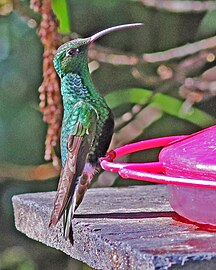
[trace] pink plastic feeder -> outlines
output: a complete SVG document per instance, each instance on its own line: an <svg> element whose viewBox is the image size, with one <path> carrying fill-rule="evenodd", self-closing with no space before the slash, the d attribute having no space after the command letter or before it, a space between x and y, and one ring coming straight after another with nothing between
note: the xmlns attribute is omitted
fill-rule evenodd
<svg viewBox="0 0 216 270"><path fill-rule="evenodd" d="M154 182L168 184L169 200L172 207L178 214L194 222L216 226L216 149L216 126L213 126L191 135L185 136L175 136L153 139L130 144L116 149L108 153L106 157L101 159L101 165L103 169L114 172L118 172L121 177L126 178L132 178L136 180ZM123 163L113 162L113 160L127 154L160 146L165 146L160 152L158 162L146 163Z"/></svg>

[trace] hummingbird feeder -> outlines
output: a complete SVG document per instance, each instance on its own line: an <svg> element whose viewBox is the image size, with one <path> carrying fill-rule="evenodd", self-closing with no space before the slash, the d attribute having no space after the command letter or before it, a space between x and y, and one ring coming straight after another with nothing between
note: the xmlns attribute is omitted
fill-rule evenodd
<svg viewBox="0 0 216 270"><path fill-rule="evenodd" d="M100 163L102 168L107 171L116 172L123 178L131 178L135 180L168 184L169 201L173 209L181 216L191 221L196 223L216 226L216 137L216 125L193 134L184 136L177 136L165 137L147 140L134 143L123 146L109 152L106 157L101 159ZM115 159L131 153L157 147L163 147L159 154L158 161L149 163L126 163L114 162Z"/></svg>

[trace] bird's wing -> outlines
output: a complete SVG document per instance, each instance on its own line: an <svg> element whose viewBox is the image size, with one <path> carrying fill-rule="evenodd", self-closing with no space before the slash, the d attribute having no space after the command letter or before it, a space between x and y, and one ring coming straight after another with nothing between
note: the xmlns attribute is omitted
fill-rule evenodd
<svg viewBox="0 0 216 270"><path fill-rule="evenodd" d="M74 195L76 186L79 178L82 174L86 159L88 153L93 142L94 136L94 132L97 120L97 113L93 106L88 103L83 101L79 101L74 107L72 113L72 126L70 134L68 138L67 145L67 158L64 167L61 171L58 187L54 203L54 208L51 215L50 221L50 225L56 225L63 213L68 204L72 199Z"/></svg>

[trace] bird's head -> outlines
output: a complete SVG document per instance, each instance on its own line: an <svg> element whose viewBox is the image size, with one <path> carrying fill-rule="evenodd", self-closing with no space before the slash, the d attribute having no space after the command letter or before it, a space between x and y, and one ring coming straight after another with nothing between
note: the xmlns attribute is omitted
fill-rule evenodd
<svg viewBox="0 0 216 270"><path fill-rule="evenodd" d="M54 66L57 72L61 78L65 76L68 73L80 73L81 70L83 66L87 64L87 52L90 44L99 38L105 35L115 31L127 28L137 27L142 25L142 23L133 23L131 24L126 24L112 27L101 31L95 34L88 38L79 39L75 39L71 41L67 42L59 47L55 55L54 60Z"/></svg>

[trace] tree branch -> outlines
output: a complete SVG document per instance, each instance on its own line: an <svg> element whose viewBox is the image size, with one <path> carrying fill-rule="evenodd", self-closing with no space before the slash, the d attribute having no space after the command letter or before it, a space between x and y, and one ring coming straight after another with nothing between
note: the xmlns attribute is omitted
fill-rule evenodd
<svg viewBox="0 0 216 270"><path fill-rule="evenodd" d="M123 52L114 52L114 50L103 47L102 46L94 45L89 50L88 55L90 59L91 60L95 60L102 63L106 63L114 65L126 65L133 66L138 64L141 59L137 56L133 54L127 54Z"/></svg>
<svg viewBox="0 0 216 270"><path fill-rule="evenodd" d="M42 164L38 166L26 166L11 164L4 164L0 166L0 178L1 180L10 179L22 180L27 181L31 181L35 180L40 181L47 180L51 178L57 177L59 174L59 170L55 168L52 164L53 163L48 163L46 164Z"/></svg>
<svg viewBox="0 0 216 270"><path fill-rule="evenodd" d="M178 47L166 50L161 52L151 53L146 53L140 56L133 54L126 54L122 52L121 53L113 51L112 49L108 49L100 46L93 46L89 51L89 57L91 60L95 60L99 62L106 63L114 65L125 65L134 66L138 64L153 63L158 63L163 62L170 61L174 59L183 58L187 56L195 54L208 49L210 53L212 49L214 54L216 45L216 36L209 38L205 39Z"/></svg>
<svg viewBox="0 0 216 270"><path fill-rule="evenodd" d="M175 48L170 49L162 52L153 53L149 54L144 54L143 57L143 62L153 63L169 61L174 59L177 58L181 58L185 57L189 55L192 55L204 50L212 49L216 48L216 36L208 38L192 43L188 44Z"/></svg>
<svg viewBox="0 0 216 270"><path fill-rule="evenodd" d="M214 1L196 1L168 0L135 0L135 1L140 3L145 6L167 11L177 13L189 13L194 12L198 13L216 9L216 2Z"/></svg>

